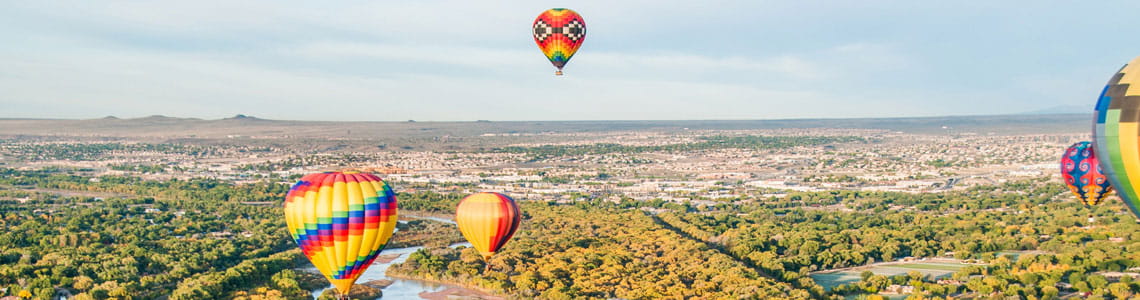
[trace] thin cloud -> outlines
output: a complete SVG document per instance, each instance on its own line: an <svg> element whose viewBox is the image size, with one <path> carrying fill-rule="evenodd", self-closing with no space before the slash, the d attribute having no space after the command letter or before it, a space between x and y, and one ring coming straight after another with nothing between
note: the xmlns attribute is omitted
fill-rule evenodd
<svg viewBox="0 0 1140 300"><path fill-rule="evenodd" d="M1103 28L1127 28L1127 12L1138 4L1120 1L1111 12L1090 3L1030 7L1036 14L1065 17L1062 31L1047 18L1024 18L1021 3L990 3L980 6L885 1L826 5L770 1L662 2L636 1L624 2L582 1L572 7L586 15L591 34L562 77L552 77L553 68L540 56L529 36L528 25L547 4L519 0L493 4L443 0L403 2L361 1L330 3L210 0L174 3L115 1L16 2L0 12L0 36L7 42L0 55L0 117L79 117L167 115L213 118L242 113L281 119L420 120L667 119L834 117L977 114L1029 111L1042 107L1083 103L1087 89L1095 90L1140 44L1105 32ZM1094 49L1072 45L1115 45Z"/></svg>

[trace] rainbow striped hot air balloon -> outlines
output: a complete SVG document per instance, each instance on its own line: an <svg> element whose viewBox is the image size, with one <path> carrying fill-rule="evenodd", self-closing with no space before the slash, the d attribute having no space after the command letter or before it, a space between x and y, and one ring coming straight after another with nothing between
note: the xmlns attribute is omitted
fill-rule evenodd
<svg viewBox="0 0 1140 300"><path fill-rule="evenodd" d="M1140 217L1140 204L1137 192L1140 187L1140 147L1138 143L1140 135L1140 56L1127 64L1110 79L1101 94L1096 106L1094 131L1095 143L1094 149L1102 168L1118 195L1134 214Z"/></svg>
<svg viewBox="0 0 1140 300"><path fill-rule="evenodd" d="M456 222L463 236L483 255L484 259L488 259L504 245L513 235L521 222L521 213L514 200L504 194L483 192L470 195L461 200L456 210Z"/></svg>
<svg viewBox="0 0 1140 300"><path fill-rule="evenodd" d="M586 36L586 26L582 17L574 11L566 8L554 8L543 12L536 18L532 26L535 41L542 52L558 70L555 74L562 75L562 70L565 65L581 46Z"/></svg>
<svg viewBox="0 0 1140 300"><path fill-rule="evenodd" d="M397 220L397 202L394 192L383 180L372 174L349 172L327 172L306 175L290 189L284 203L284 213L289 231L303 252L319 271L327 277L341 296L346 295L356 280L371 264L392 236Z"/></svg>

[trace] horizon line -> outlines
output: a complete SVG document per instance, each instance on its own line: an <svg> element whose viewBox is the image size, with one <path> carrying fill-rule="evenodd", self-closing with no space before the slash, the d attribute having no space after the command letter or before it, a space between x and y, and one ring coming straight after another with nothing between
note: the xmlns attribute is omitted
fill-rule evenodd
<svg viewBox="0 0 1140 300"><path fill-rule="evenodd" d="M939 115L902 116L892 117L834 117L800 118L751 119L619 119L577 120L490 120L486 119L466 120L422 120L410 119L401 121L391 120L306 120L284 119L270 119L258 117L252 115L240 114L229 117L214 119L207 119L195 117L178 117L162 115L151 115L143 117L121 118L111 115L98 118L46 118L24 117L0 117L0 121L86 121L109 120L121 120L125 121L162 118L167 119L207 121L238 120L244 119L251 120L293 122L332 122L355 123L468 123L491 122L675 122L680 121L689 122L712 121L742 122L749 121L801 121L824 120L862 120L885 119L921 119L1012 116L1022 117L1037 116L1053 116L1082 115L1086 113L1012 113L1008 114L973 114Z"/></svg>

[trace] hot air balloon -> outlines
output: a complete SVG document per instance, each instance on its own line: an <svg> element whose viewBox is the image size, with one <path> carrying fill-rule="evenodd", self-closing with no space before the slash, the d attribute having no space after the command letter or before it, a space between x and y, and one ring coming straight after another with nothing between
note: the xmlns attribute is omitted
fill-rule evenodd
<svg viewBox="0 0 1140 300"><path fill-rule="evenodd" d="M336 288L339 295L345 297L356 280L371 264L392 236L397 220L397 200L390 186L378 177L372 174L351 172L327 172L306 175L289 190L284 203L284 213L289 232L304 254L314 265Z"/></svg>
<svg viewBox="0 0 1140 300"><path fill-rule="evenodd" d="M582 17L574 11L566 8L555 8L542 12L535 20L532 27L535 41L542 52L557 69L555 75L562 75L562 70L565 65L581 46L586 36L586 26Z"/></svg>
<svg viewBox="0 0 1140 300"><path fill-rule="evenodd" d="M1140 188L1140 148L1138 148L1138 136L1140 136L1140 57L1137 57L1120 69L1109 81L1103 90L1096 106L1094 131L1095 143L1094 151L1105 174L1121 199L1135 215L1140 216L1140 197L1137 193Z"/></svg>
<svg viewBox="0 0 1140 300"><path fill-rule="evenodd" d="M456 222L462 234L483 256L485 260L489 260L491 256L501 248L513 235L521 222L521 213L514 200L504 194L483 192L470 195L461 200L456 209Z"/></svg>
<svg viewBox="0 0 1140 300"><path fill-rule="evenodd" d="M1113 190L1107 178L1103 173L1090 142L1085 141L1072 144L1061 157L1061 172L1066 184L1073 193L1083 203L1090 206L1099 204Z"/></svg>

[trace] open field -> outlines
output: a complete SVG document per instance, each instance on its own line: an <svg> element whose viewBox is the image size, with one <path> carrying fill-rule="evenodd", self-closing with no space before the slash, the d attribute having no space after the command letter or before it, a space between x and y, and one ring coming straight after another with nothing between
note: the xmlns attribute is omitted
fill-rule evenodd
<svg viewBox="0 0 1140 300"><path fill-rule="evenodd" d="M904 275L911 271L917 271L934 279L944 278L966 266L965 264L947 261L940 261L936 262L915 262L901 263L895 262L883 263L862 267L844 269L840 271L823 271L810 275L818 284L828 289L839 285L857 282L861 280L861 274L865 271L870 271L876 274L889 276Z"/></svg>

